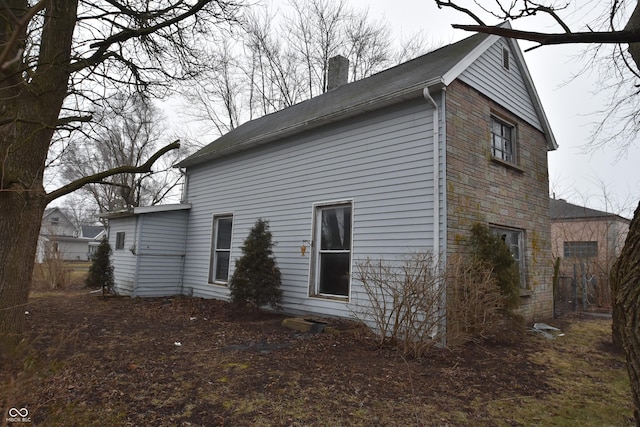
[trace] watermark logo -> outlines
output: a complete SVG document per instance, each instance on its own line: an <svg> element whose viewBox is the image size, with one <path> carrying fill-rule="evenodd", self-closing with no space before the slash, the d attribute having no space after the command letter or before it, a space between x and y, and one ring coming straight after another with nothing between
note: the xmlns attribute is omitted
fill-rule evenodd
<svg viewBox="0 0 640 427"><path fill-rule="evenodd" d="M8 413L8 417L6 418L6 422L17 423L30 423L31 419L29 416L29 412L27 408L24 407L20 408L16 408L14 407L9 409Z"/></svg>

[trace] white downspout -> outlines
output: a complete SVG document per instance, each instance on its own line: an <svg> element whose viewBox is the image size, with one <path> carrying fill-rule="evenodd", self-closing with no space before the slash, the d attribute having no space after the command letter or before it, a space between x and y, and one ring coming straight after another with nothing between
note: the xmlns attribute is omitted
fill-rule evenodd
<svg viewBox="0 0 640 427"><path fill-rule="evenodd" d="M440 242L440 170L439 109L437 104L430 94L428 87L424 87L423 92L423 97L433 105L433 151L434 155L433 168L434 204L434 215L433 219L434 225L433 240L433 252L436 262L436 273L438 276L445 266L443 258L446 254L441 251ZM441 335L441 343L442 347L446 347L446 332L447 328L446 309L446 289L442 294L442 300L438 311L439 323L437 328ZM440 286L444 285L441 282ZM445 331L444 333L439 331Z"/></svg>
<svg viewBox="0 0 640 427"><path fill-rule="evenodd" d="M434 203L434 219L433 250L434 256L439 257L441 251L440 250L440 155L439 132L439 109L437 104L430 94L428 86L423 89L423 97L433 105L433 150L434 154L433 169Z"/></svg>

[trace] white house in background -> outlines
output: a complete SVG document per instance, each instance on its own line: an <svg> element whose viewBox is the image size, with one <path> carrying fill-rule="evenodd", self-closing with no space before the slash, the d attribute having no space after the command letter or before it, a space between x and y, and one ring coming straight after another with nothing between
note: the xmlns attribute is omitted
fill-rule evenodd
<svg viewBox="0 0 640 427"><path fill-rule="evenodd" d="M283 306L286 311L350 317L354 304L364 293L361 285L350 276L356 263L367 258L393 261L408 253L427 250L447 256L461 249L460 245L475 222L486 223L508 243L521 271L521 312L528 320L552 316L552 270L549 217L547 151L557 147L518 45L510 39L478 34L364 79L346 84L346 74L328 78L339 83L322 95L239 126L178 164L186 170L185 204L141 209L109 216L109 239L113 249L117 291L125 294L158 296L179 293L200 297L229 299L228 284L245 238L258 217L268 220L276 243L274 250L282 275Z"/></svg>
<svg viewBox="0 0 640 427"><path fill-rule="evenodd" d="M66 216L62 210L57 208L46 209L42 220L37 251L37 262L41 263L45 261L48 257L60 255L64 261L86 261L90 260L91 255L102 239L106 232L103 226L86 226L76 227L70 219Z"/></svg>

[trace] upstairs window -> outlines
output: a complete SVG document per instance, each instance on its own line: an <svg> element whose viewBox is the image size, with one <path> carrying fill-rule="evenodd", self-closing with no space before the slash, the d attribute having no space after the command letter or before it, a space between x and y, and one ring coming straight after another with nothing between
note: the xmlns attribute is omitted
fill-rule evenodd
<svg viewBox="0 0 640 427"><path fill-rule="evenodd" d="M515 149L515 126L491 116L491 153L494 158L507 162L515 164L516 162Z"/></svg>

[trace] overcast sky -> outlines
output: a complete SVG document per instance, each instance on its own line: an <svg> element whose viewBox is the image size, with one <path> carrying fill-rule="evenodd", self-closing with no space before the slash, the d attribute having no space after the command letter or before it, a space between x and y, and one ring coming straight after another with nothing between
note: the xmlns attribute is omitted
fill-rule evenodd
<svg viewBox="0 0 640 427"><path fill-rule="evenodd" d="M591 149L587 144L595 126L603 117L596 112L601 111L607 98L597 91L599 78L597 72L584 73L575 78L586 65L579 57L585 48L575 45L543 47L523 54L560 149L549 153L550 194L555 192L557 198L564 198L571 202L603 210L611 211L631 217L640 197L640 151L637 146L630 147L625 156L618 149L606 148ZM461 13L445 9L438 10L434 0L382 0L366 1L350 0L352 4L363 7L369 7L370 16L383 18L390 23L396 37L405 36L421 29L427 33L428 39L440 44L447 44L469 36L467 32L452 29L450 24L457 23L469 24L473 22ZM599 4L591 1L574 2L565 13L569 22L584 22L590 6ZM514 28L549 32L548 21L531 18L511 23ZM520 43L523 49L533 45ZM496 21L485 20L490 24Z"/></svg>
<svg viewBox="0 0 640 427"><path fill-rule="evenodd" d="M603 147L597 148L589 144L595 126L602 121L603 116L600 112L605 108L608 96L597 89L613 82L601 81L597 68L582 58L585 47L578 45L540 47L523 54L560 149L549 153L550 194L573 203L622 215L631 218L640 198L640 148L638 144L629 147L625 153L601 140ZM451 43L471 35L471 33L453 29L452 24L474 24L472 20L462 13L447 8L438 9L433 0L347 0L348 4L359 9L368 9L370 18L374 20L383 20L389 24L394 40L405 39L422 30L428 43L436 47ZM572 0L569 8L561 13L574 30L583 30L585 23L601 14L606 2L598 0ZM536 17L513 21L512 26L517 29L545 32L560 32L551 20ZM273 7L281 8L288 0L257 0ZM519 42L523 50L534 45L527 42ZM496 25L498 20L487 18L485 22ZM460 0L460 4L473 3L468 0ZM590 71L580 73L585 68Z"/></svg>

